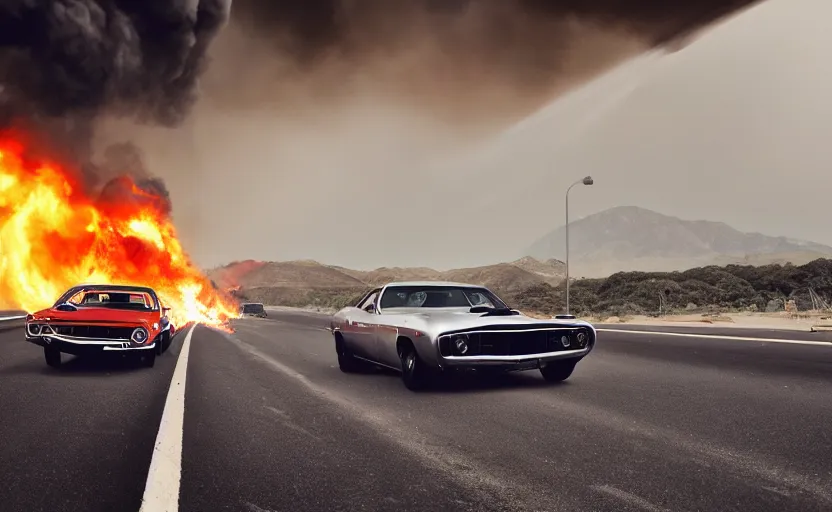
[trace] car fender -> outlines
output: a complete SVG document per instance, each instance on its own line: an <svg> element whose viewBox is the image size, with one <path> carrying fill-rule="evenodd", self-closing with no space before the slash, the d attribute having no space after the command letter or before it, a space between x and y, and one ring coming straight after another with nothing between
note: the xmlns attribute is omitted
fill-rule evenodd
<svg viewBox="0 0 832 512"><path fill-rule="evenodd" d="M427 364L431 366L438 367L438 349L435 341L431 336L419 330L404 328L398 328L397 337L405 337L411 341L420 359Z"/></svg>

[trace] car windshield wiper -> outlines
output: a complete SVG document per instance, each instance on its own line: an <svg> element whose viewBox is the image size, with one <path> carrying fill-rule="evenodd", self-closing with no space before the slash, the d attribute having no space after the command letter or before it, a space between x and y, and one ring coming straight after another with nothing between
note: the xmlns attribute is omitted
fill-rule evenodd
<svg viewBox="0 0 832 512"><path fill-rule="evenodd" d="M469 312L474 313L484 313L483 317L484 316L508 316L517 315L518 313L507 307L505 308L495 308L487 306L474 306L469 309Z"/></svg>

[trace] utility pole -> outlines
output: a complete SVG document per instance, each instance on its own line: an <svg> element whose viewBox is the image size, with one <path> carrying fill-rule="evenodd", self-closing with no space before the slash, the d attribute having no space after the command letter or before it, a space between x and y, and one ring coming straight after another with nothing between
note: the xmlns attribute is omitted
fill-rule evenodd
<svg viewBox="0 0 832 512"><path fill-rule="evenodd" d="M569 192L574 186L580 184L587 185L593 185L594 182L591 176L587 176L581 180L578 180L567 188L565 201L566 213L565 233L566 235L566 314L570 315L570 283L569 260Z"/></svg>

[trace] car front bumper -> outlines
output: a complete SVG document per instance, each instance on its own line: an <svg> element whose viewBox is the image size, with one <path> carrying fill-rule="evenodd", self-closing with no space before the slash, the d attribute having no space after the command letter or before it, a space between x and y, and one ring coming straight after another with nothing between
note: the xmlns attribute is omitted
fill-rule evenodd
<svg viewBox="0 0 832 512"><path fill-rule="evenodd" d="M540 368L551 362L584 358L591 350L592 346L583 349L567 350L527 355L503 356L440 356L439 362L442 367L458 369L463 368L498 368L510 371L530 370Z"/></svg>
<svg viewBox="0 0 832 512"><path fill-rule="evenodd" d="M110 352L126 352L150 350L155 348L157 340L147 345L136 346L128 340L99 339L93 338L78 338L60 335L50 334L51 335L33 336L26 335L26 341L42 347L56 347L62 352L75 355L82 355L91 353Z"/></svg>

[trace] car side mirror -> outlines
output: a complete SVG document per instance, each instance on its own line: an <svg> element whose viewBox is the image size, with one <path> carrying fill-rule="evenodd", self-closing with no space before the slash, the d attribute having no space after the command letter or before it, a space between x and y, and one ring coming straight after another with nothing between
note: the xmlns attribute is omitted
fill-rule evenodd
<svg viewBox="0 0 832 512"><path fill-rule="evenodd" d="M163 314L167 314L170 310L172 308L168 307L162 307L161 310Z"/></svg>
<svg viewBox="0 0 832 512"><path fill-rule="evenodd" d="M366 307L365 310L367 312L373 314L371 313L375 313L376 309L375 310L375 305L371 303L371 304Z"/></svg>

